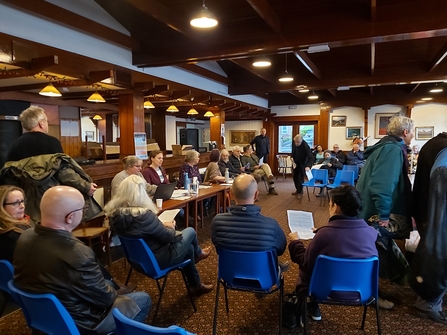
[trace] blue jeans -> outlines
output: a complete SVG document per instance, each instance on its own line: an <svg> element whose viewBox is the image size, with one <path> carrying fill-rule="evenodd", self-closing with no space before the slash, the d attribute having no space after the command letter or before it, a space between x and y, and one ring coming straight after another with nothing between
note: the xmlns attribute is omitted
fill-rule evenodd
<svg viewBox="0 0 447 335"><path fill-rule="evenodd" d="M161 269L164 269L178 264L188 259L191 259L191 263L184 268L186 278L187 278L189 286L196 287L201 283L199 275L195 265L195 260L202 252L201 248L198 245L197 236L195 231L191 226L182 230L182 239L174 243L170 253L158 254L156 256L158 262Z"/></svg>
<svg viewBox="0 0 447 335"><path fill-rule="evenodd" d="M145 292L132 292L124 295L128 297L135 301L135 302L138 306L140 308L140 312L133 318L135 321L144 322L149 313L152 303L150 296Z"/></svg>

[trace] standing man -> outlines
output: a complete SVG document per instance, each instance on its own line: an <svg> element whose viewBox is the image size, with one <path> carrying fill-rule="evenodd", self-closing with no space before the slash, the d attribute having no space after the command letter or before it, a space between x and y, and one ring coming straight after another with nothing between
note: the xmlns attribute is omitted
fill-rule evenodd
<svg viewBox="0 0 447 335"><path fill-rule="evenodd" d="M310 148L306 141L303 138L301 134L297 134L294 138L294 142L292 145L292 153L291 157L293 169L293 180L295 185L296 191L291 194L294 195L298 195L300 202L302 197L303 191L303 186L304 178L306 171L310 171L313 164L314 158Z"/></svg>
<svg viewBox="0 0 447 335"><path fill-rule="evenodd" d="M55 295L73 318L78 327L90 330L94 330L99 334L106 334L112 332L116 329L112 313L113 308L117 308L128 317L141 322L146 319L151 305L151 300L148 294L144 292L136 292L118 296L111 283L105 280L93 250L72 235L72 232L81 222L84 199L80 191L68 186L56 186L46 191L41 200L41 207L42 219L41 224L23 232L17 243L14 255L14 283L19 289L36 294L50 293Z"/></svg>
<svg viewBox="0 0 447 335"><path fill-rule="evenodd" d="M268 155L270 151L270 140L268 136L266 136L266 130L267 129L263 128L260 131L260 135L256 136L250 143L251 146L254 151L255 149L256 155L259 159L263 158L263 162L267 164Z"/></svg>
<svg viewBox="0 0 447 335"><path fill-rule="evenodd" d="M57 138L48 135L48 120L43 108L32 105L21 113L19 117L22 126L26 131L23 135L16 139L12 144L7 155L7 161L18 161L24 158L40 155L47 154L63 153L64 152L60 142Z"/></svg>
<svg viewBox="0 0 447 335"><path fill-rule="evenodd" d="M358 182L357 187L361 194L363 201L363 206L360 217L368 222L374 216L374 225L382 239L378 245L379 257L381 266L380 273L382 277L398 280L404 276L403 269L393 267L392 263L394 256L392 249L393 239L408 238L411 228L411 185L408 175L408 169L407 146L411 144L414 134L414 122L410 118L402 116L392 117L387 129L387 135L373 146L367 148L365 155L366 161ZM379 307L389 309L393 307L393 303L379 298ZM390 216L393 216L393 220L390 224Z"/></svg>
<svg viewBox="0 0 447 335"><path fill-rule="evenodd" d="M447 324L447 317L442 310L443 297L446 292L447 282L447 248L445 244L447 229L447 223L445 216L447 207L445 186L447 185L446 161L447 153L447 132L443 132L430 140L423 146L419 154L413 190L413 199L412 214L415 220L421 238L415 254L411 263L413 274L410 278L410 285L418 295L415 305L416 313L419 317L430 319L439 323ZM438 166L437 170L434 165Z"/></svg>
<svg viewBox="0 0 447 335"><path fill-rule="evenodd" d="M344 165L346 162L347 158L345 153L339 149L339 145L338 144L334 144L333 147L333 151L331 151L331 153L334 157L338 159L338 161Z"/></svg>

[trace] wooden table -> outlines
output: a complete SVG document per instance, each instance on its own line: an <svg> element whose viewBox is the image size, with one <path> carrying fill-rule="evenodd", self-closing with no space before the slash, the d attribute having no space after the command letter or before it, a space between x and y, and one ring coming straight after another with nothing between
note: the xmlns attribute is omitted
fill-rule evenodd
<svg viewBox="0 0 447 335"><path fill-rule="evenodd" d="M210 188L199 188L199 194L196 196L191 196L190 198L183 200L177 200L171 199L163 201L162 211L171 209L184 208L185 214L185 219L186 227L188 227L189 209L189 204L192 203L193 205L193 211L192 215L194 219L194 228L197 232L198 218L198 204L204 200L210 197L216 196L217 199L216 204L216 214L219 213L222 201L222 206L224 213L226 210L226 203L225 199L226 193L229 189L229 186L225 186L217 184L212 184ZM203 210L201 215L202 223L203 221Z"/></svg>
<svg viewBox="0 0 447 335"><path fill-rule="evenodd" d="M82 241L86 241L91 249L92 247L92 240L96 238L103 238L104 240L108 263L109 267L111 266L110 240L109 237L109 227L84 227L83 228L77 229L72 231L73 236L74 236Z"/></svg>

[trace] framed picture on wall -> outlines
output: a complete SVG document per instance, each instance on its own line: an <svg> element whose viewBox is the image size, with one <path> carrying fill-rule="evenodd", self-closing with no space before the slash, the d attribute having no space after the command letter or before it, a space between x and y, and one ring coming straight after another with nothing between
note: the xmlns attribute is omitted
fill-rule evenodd
<svg viewBox="0 0 447 335"><path fill-rule="evenodd" d="M250 143L251 141L255 136L256 131L254 130L230 130L230 145L245 145Z"/></svg>
<svg viewBox="0 0 447 335"><path fill-rule="evenodd" d="M416 140L427 140L433 138L434 134L434 127L432 126L428 126L426 127L415 127L415 136Z"/></svg>
<svg viewBox="0 0 447 335"><path fill-rule="evenodd" d="M87 141L94 141L94 131L86 131L85 134L87 138Z"/></svg>
<svg viewBox="0 0 447 335"><path fill-rule="evenodd" d="M387 127L390 122L390 119L395 116L397 116L400 114L396 113L378 113L376 114L375 125L375 138L382 138L387 135L386 134Z"/></svg>
<svg viewBox="0 0 447 335"><path fill-rule="evenodd" d="M345 127L346 125L346 116L334 115L331 119L331 123L332 127Z"/></svg>
<svg viewBox="0 0 447 335"><path fill-rule="evenodd" d="M359 126L357 127L347 127L346 130L346 139L348 140L352 140L354 136L355 137L363 137L363 127Z"/></svg>

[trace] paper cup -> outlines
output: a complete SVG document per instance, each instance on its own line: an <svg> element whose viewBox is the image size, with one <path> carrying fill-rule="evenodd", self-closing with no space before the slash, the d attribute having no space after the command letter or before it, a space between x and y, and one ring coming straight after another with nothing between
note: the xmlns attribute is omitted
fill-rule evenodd
<svg viewBox="0 0 447 335"><path fill-rule="evenodd" d="M156 199L156 205L158 208L162 208L163 200L164 199Z"/></svg>

